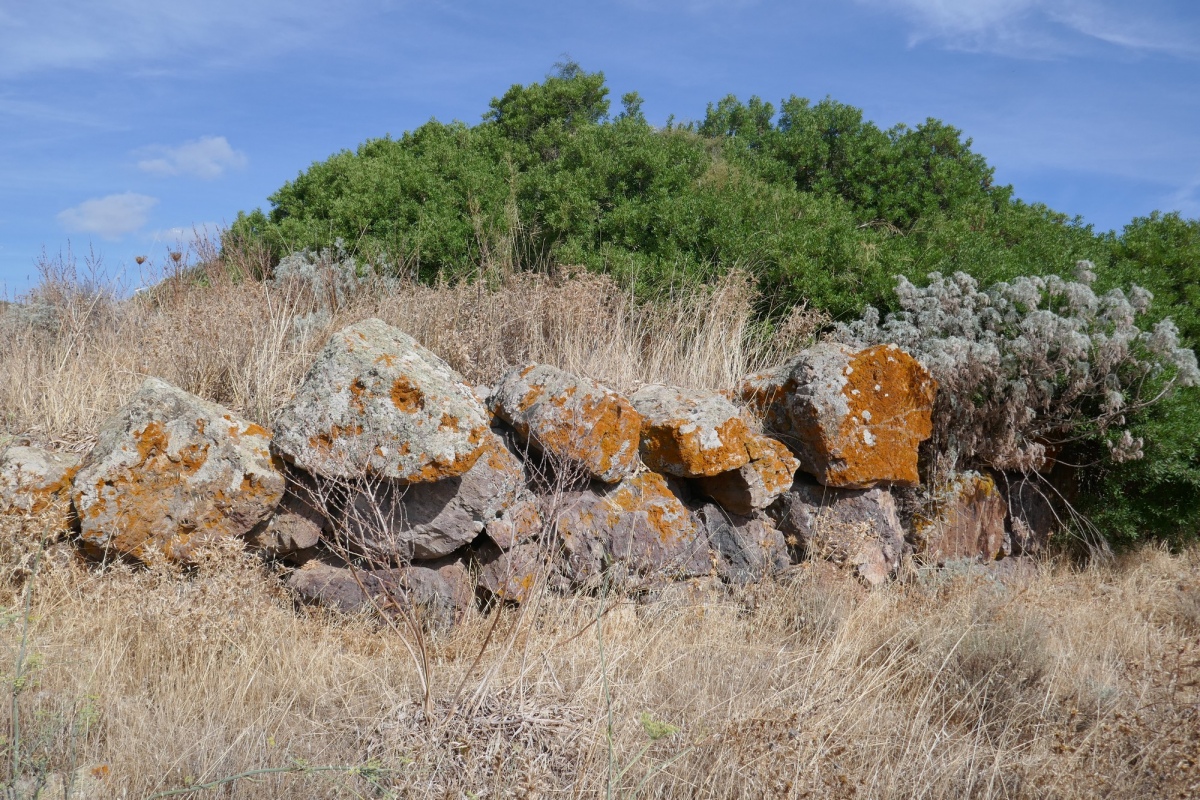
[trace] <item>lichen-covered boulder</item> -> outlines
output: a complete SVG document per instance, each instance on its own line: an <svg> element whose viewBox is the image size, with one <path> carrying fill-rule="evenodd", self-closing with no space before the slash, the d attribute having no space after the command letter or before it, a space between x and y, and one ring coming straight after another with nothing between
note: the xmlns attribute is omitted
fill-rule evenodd
<svg viewBox="0 0 1200 800"><path fill-rule="evenodd" d="M310 560L290 574L285 583L305 602L343 612L377 611L387 614L400 610L398 606L421 609L430 614L434 621L447 624L459 613L473 604L475 585L467 566L461 559L453 558L382 569L356 568L332 558Z"/></svg>
<svg viewBox="0 0 1200 800"><path fill-rule="evenodd" d="M728 512L745 516L766 508L780 495L789 489L800 462L793 457L786 445L762 435L750 435L744 441L750 460L740 468L711 476L697 478L696 483L705 494L716 501Z"/></svg>
<svg viewBox="0 0 1200 800"><path fill-rule="evenodd" d="M465 474L432 483L407 484L394 481L366 481L353 488L342 516L340 531L351 548L384 562L403 563L413 559L432 559L447 555L471 542L484 532L486 525L501 518L506 510L527 497L526 480L523 464L501 436L489 431L483 436L483 452Z"/></svg>
<svg viewBox="0 0 1200 800"><path fill-rule="evenodd" d="M419 483L459 477L469 470L483 451L489 427L488 413L462 378L443 361L401 331L377 319L367 319L334 334L319 355L296 394L281 411L276 422L275 448L288 461L318 477L344 479L377 478Z"/></svg>
<svg viewBox="0 0 1200 800"><path fill-rule="evenodd" d="M869 585L883 584L899 565L904 549L904 535L892 494L881 488L862 490L841 490L822 486L802 477L767 510L779 530L788 540L803 548L810 558L828 560L852 569Z"/></svg>
<svg viewBox="0 0 1200 800"><path fill-rule="evenodd" d="M534 542L527 542L504 550L492 543L486 543L479 548L476 555L480 564L478 586L491 596L512 603L524 603L531 598L536 588L548 577L549 569L546 557L541 546Z"/></svg>
<svg viewBox="0 0 1200 800"><path fill-rule="evenodd" d="M660 385L646 385L632 395L629 400L641 418L640 454L644 463L652 470L687 478L710 476L738 469L751 461L748 441L759 435L749 427L740 410L730 401L720 395Z"/></svg>
<svg viewBox="0 0 1200 800"><path fill-rule="evenodd" d="M950 560L969 559L992 561L1006 554L1009 549L1006 533L1007 502L991 477L975 472L967 472L955 476L934 490L928 498L922 511L913 516L914 542L917 552L930 562L943 563Z"/></svg>
<svg viewBox="0 0 1200 800"><path fill-rule="evenodd" d="M0 513L17 514L39 514L57 504L67 506L71 482L80 464L80 458L73 454L59 453L28 446L0 445Z"/></svg>
<svg viewBox="0 0 1200 800"><path fill-rule="evenodd" d="M640 417L626 398L592 381L547 365L529 365L509 371L497 385L491 399L493 412L514 429L524 442L559 462L584 471L589 477L608 483L616 483L634 472L638 464Z"/></svg>
<svg viewBox="0 0 1200 800"><path fill-rule="evenodd" d="M757 512L749 517L730 513L714 503L705 503L696 510L695 515L698 525L706 534L711 550L715 553L717 574L728 583L740 585L760 581L788 567L790 558L785 538L765 513Z"/></svg>
<svg viewBox="0 0 1200 800"><path fill-rule="evenodd" d="M687 509L664 477L656 473L644 472L627 478L615 486L594 485L587 491L569 493L563 499L558 516L553 520L562 550L564 574L576 585L592 583L609 565L617 565L629 572L648 578L674 578L706 574L712 568L707 542Z"/></svg>
<svg viewBox="0 0 1200 800"><path fill-rule="evenodd" d="M198 546L225 537L242 536L266 519L280 503L286 480L269 453L271 432L212 403L152 377L102 426L96 446L84 460L72 483L72 497L79 520L83 544L94 551L126 555L150 562L160 557L187 564Z"/></svg>
<svg viewBox="0 0 1200 800"><path fill-rule="evenodd" d="M827 486L842 488L866 488L879 484L918 486L917 457L919 443L932 435L931 416L937 383L917 360L894 345L881 345L859 350L841 344L823 343L803 352L777 368L745 378L735 394L762 419L767 432L785 442L799 458L802 468Z"/></svg>

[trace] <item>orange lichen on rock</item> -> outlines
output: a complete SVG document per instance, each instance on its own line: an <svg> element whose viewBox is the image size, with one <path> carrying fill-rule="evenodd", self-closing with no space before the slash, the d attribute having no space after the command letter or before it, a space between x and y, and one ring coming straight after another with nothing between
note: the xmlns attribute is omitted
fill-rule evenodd
<svg viewBox="0 0 1200 800"><path fill-rule="evenodd" d="M494 413L510 425L525 442L553 458L586 471L590 476L609 483L617 482L636 469L641 418L627 399L596 383L546 365L535 365L511 371L501 381L493 397Z"/></svg>
<svg viewBox="0 0 1200 800"><path fill-rule="evenodd" d="M640 451L643 462L653 470L690 478L715 475L739 468L750 461L747 440L757 435L751 428L737 407L722 396L659 385L647 385L633 395L630 400L641 417Z"/></svg>
<svg viewBox="0 0 1200 800"><path fill-rule="evenodd" d="M750 457L749 461L741 468L716 475L699 478L697 483L705 494L715 500L725 509L738 515L747 515L767 507L781 494L791 487L799 462L784 444L765 436L756 434L746 438L746 450Z"/></svg>
<svg viewBox="0 0 1200 800"><path fill-rule="evenodd" d="M73 499L80 515L81 539L93 550L116 553L148 561L161 557L180 562L190 561L197 547L217 538L242 535L266 518L278 503L283 493L283 479L269 455L267 438L251 428L251 424L235 420L233 426L219 424L225 410L153 378L103 427L98 442L74 480ZM240 431L237 437L230 435L230 426Z"/></svg>
<svg viewBox="0 0 1200 800"><path fill-rule="evenodd" d="M864 488L878 484L915 486L920 482L917 470L918 445L932 434L931 416L937 383L916 359L893 345L880 345L857 351L844 345L823 344L806 351L779 368L744 379L738 393L749 409L759 416L770 433L785 442L798 455L802 467L825 485L841 488Z"/></svg>
<svg viewBox="0 0 1200 800"><path fill-rule="evenodd" d="M414 413L424 408L424 397L420 390L412 384L406 376L400 376L393 382L390 394L391 399L396 408L405 413Z"/></svg>
<svg viewBox="0 0 1200 800"><path fill-rule="evenodd" d="M79 458L70 454L57 453L26 446L0 447L0 513L17 514L41 514L57 504L67 512L69 488L79 466Z"/></svg>

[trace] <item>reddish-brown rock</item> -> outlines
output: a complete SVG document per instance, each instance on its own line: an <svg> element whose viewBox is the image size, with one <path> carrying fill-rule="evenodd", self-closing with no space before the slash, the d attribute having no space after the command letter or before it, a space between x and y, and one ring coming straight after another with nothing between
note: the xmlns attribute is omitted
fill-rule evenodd
<svg viewBox="0 0 1200 800"><path fill-rule="evenodd" d="M630 400L641 419L640 452L643 462L652 470L687 478L711 476L741 468L751 460L749 440L760 436L749 427L740 410L727 399L720 395L660 385L646 385L631 396Z"/></svg>
<svg viewBox="0 0 1200 800"><path fill-rule="evenodd" d="M761 435L752 435L743 440L751 460L741 468L709 477L700 477L696 482L702 491L728 511L735 514L748 515L765 508L790 487L799 464L785 444Z"/></svg>
<svg viewBox="0 0 1200 800"><path fill-rule="evenodd" d="M705 532L711 549L715 555L717 574L727 583L744 584L759 581L786 568L791 563L785 539L765 513L757 512L750 516L732 514L713 503L704 503L695 513L698 526Z"/></svg>
<svg viewBox="0 0 1200 800"><path fill-rule="evenodd" d="M564 572L574 584L586 584L596 579L611 564L645 577L662 578L683 577L704 574L712 568L707 543L689 512L664 478L657 473L645 472L627 478L616 486L593 485L591 490L566 494L554 523L564 558Z"/></svg>
<svg viewBox="0 0 1200 800"><path fill-rule="evenodd" d="M21 514L39 514L56 504L66 507L69 503L69 492L72 480L79 467L80 458L72 454L58 453L27 446L0 446L0 513Z"/></svg>
<svg viewBox="0 0 1200 800"><path fill-rule="evenodd" d="M841 490L819 485L800 477L767 511L789 542L803 549L809 558L826 560L853 569L867 584L880 585L897 569L904 551L904 536L894 500L889 492L881 488L862 490Z"/></svg>
<svg viewBox="0 0 1200 800"><path fill-rule="evenodd" d="M594 382L547 365L529 365L509 372L500 380L491 398L493 412L514 429L524 442L569 468L582 470L590 477L609 483L617 483L637 468L640 417L626 398Z"/></svg>
<svg viewBox="0 0 1200 800"><path fill-rule="evenodd" d="M395 612L399 605L421 608L430 613L438 622L449 622L456 613L470 607L474 600L474 583L466 566L460 559L444 559L432 562L414 563L405 567L381 569L354 568L335 559L324 560L312 559L291 573L286 584L305 602L348 613L363 611Z"/></svg>
<svg viewBox="0 0 1200 800"><path fill-rule="evenodd" d="M972 472L959 474L935 489L926 501L924 510L913 518L914 542L917 550L926 560L941 563L951 560L968 559L991 561L1005 555L1007 503L991 477Z"/></svg>
<svg viewBox="0 0 1200 800"><path fill-rule="evenodd" d="M386 479L414 483L437 481L464 475L483 452L490 421L486 410L456 371L405 333L376 319L367 319L334 334L316 360L296 394L281 411L276 422L275 448L286 460L315 476L337 479Z"/></svg>
<svg viewBox="0 0 1200 800"><path fill-rule="evenodd" d="M919 443L931 435L931 415L937 384L918 361L895 345L880 345L857 351L845 345L826 343L815 346L773 370L746 377L736 393L762 420L767 432L785 442L799 458L802 468L827 486L842 488L865 488L880 484L918 486L917 457Z"/></svg>
<svg viewBox="0 0 1200 800"><path fill-rule="evenodd" d="M544 583L548 575L548 563L541 546L535 542L528 542L503 550L494 544L486 543L479 548L477 555L480 565L478 586L492 596L508 602L523 603L530 599L538 586Z"/></svg>
<svg viewBox="0 0 1200 800"><path fill-rule="evenodd" d="M504 551L537 537L543 529L543 523L536 498L528 496L521 499L485 523L485 531L490 539Z"/></svg>
<svg viewBox="0 0 1200 800"><path fill-rule="evenodd" d="M256 549L271 557L286 557L304 553L317 545L327 524L323 508L308 481L294 476L288 483L282 500L267 522L253 529L246 537L248 543Z"/></svg>
<svg viewBox="0 0 1200 800"><path fill-rule="evenodd" d="M230 411L152 377L101 429L96 446L83 462L73 481L72 498L79 518L82 542L93 551L127 555L146 561L161 557L187 563L198 546L220 538L242 536L269 517L281 500L285 480L269 453L270 431L235 416Z"/></svg>

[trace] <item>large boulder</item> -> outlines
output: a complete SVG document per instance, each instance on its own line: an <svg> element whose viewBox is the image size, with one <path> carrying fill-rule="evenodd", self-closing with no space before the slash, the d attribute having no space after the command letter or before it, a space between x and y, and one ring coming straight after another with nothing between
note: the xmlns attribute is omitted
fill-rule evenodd
<svg viewBox="0 0 1200 800"><path fill-rule="evenodd" d="M579 469L589 477L608 483L616 483L634 472L638 464L640 417L626 398L592 381L547 365L529 365L509 371L497 385L491 399L493 412L514 429L524 442L571 469Z"/></svg>
<svg viewBox="0 0 1200 800"><path fill-rule="evenodd" d="M67 505L71 482L79 467L80 458L73 454L59 453L28 446L0 445L0 513L19 514L39 514L57 504Z"/></svg>
<svg viewBox="0 0 1200 800"><path fill-rule="evenodd" d="M936 488L926 500L924 509L913 517L913 538L916 549L926 560L941 563L952 560L971 559L990 562L1004 555L1009 548L1006 533L1007 502L991 477L975 472L967 472L955 476Z"/></svg>
<svg viewBox="0 0 1200 800"><path fill-rule="evenodd" d="M724 396L660 385L646 385L632 395L630 400L641 419L640 452L643 462L652 470L686 478L710 476L739 469L750 461L750 441L759 435L750 428L737 407Z"/></svg>
<svg viewBox="0 0 1200 800"><path fill-rule="evenodd" d="M431 483L408 484L395 481L365 481L350 488L338 532L352 549L385 563L403 563L413 559L433 559L447 555L475 540L490 523L499 524L509 508L528 498L524 465L501 436L489 431L484 436L483 453L463 475Z"/></svg>
<svg viewBox="0 0 1200 800"><path fill-rule="evenodd" d="M270 432L216 405L152 377L101 428L96 446L85 459L73 481L72 498L79 518L82 542L91 550L132 556L145 561L160 558L187 563L198 546L225 537L243 536L268 517L281 500L286 480L270 456Z"/></svg>
<svg viewBox="0 0 1200 800"><path fill-rule="evenodd" d="M745 440L746 450L750 457L749 461L740 468L715 475L698 478L696 483L705 494L716 501L729 512L741 515L750 515L759 510L767 508L777 497L790 488L800 462L792 456L787 446L780 442L761 435L752 435Z"/></svg>
<svg viewBox="0 0 1200 800"><path fill-rule="evenodd" d="M803 470L815 476L824 485L840 488L866 488L879 484L918 486L917 460L919 443L932 435L931 416L937 383L917 360L894 345L881 345L858 350L842 344L823 343L803 352L777 368L745 378L735 394L762 419L767 432L785 442L797 454Z"/></svg>
<svg viewBox="0 0 1200 800"><path fill-rule="evenodd" d="M840 490L822 486L805 479L798 479L767 511L783 535L803 548L810 558L828 560L852 569L868 584L881 585L897 569L904 550L904 534L892 494L881 488L858 490Z"/></svg>
<svg viewBox="0 0 1200 800"><path fill-rule="evenodd" d="M628 478L614 486L595 484L587 491L569 493L564 496L556 519L552 520L562 548L564 574L577 586L592 583L611 564L646 578L674 578L705 574L712 568L707 543L689 512L663 476L649 471Z"/></svg>
<svg viewBox="0 0 1200 800"><path fill-rule="evenodd" d="M791 562L785 538L766 513L758 512L749 517L730 513L714 503L705 503L696 510L695 517L698 525L706 535L711 549L716 555L717 574L727 583L742 584L760 581L788 567Z"/></svg>
<svg viewBox="0 0 1200 800"><path fill-rule="evenodd" d="M302 384L277 418L274 446L285 459L315 476L336 479L376 478L421 483L459 477L469 470L484 450L489 426L487 412L458 374L405 333L377 319L367 319L334 334L319 355Z"/></svg>
<svg viewBox="0 0 1200 800"><path fill-rule="evenodd" d="M420 608L431 614L434 621L444 623L452 621L454 616L473 605L475 586L469 571L462 559L444 559L396 568L372 569L354 567L334 559L312 559L291 573L285 583L305 602L347 613L370 611L393 613L403 608Z"/></svg>

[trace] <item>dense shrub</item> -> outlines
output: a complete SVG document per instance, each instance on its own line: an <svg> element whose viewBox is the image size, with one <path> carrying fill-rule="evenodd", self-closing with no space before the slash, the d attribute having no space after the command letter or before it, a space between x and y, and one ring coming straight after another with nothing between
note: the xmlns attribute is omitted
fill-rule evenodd
<svg viewBox="0 0 1200 800"><path fill-rule="evenodd" d="M901 276L896 289L900 310L881 320L878 310L869 307L860 321L838 327L839 338L859 344L897 343L922 360L939 383L931 443L939 470L949 471L979 467L1028 472L1043 468L1048 453L1088 439L1103 439L1114 462L1141 459L1144 438L1133 436L1128 420L1170 395L1176 386L1189 387L1200 383L1195 353L1181 346L1173 321L1163 318L1146 331L1136 321L1150 309L1151 293L1135 285L1128 293L1115 288L1099 296L1090 288L1095 279L1090 261L1077 264L1077 279L1022 277L981 290L975 279L961 272L947 278L933 272L926 287L917 287Z"/></svg>

